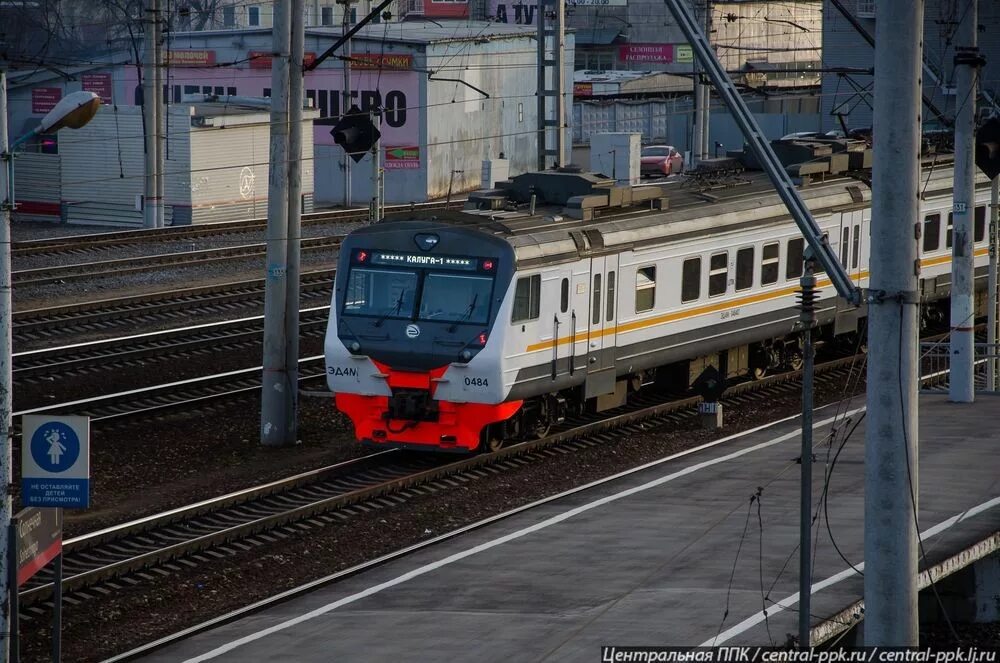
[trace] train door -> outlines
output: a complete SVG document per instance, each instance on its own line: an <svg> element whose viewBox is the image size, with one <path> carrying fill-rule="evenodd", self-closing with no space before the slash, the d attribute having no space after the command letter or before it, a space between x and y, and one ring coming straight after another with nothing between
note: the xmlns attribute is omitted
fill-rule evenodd
<svg viewBox="0 0 1000 663"><path fill-rule="evenodd" d="M589 336L587 356L587 371L586 394L587 398L612 393L615 389L615 335L617 323L617 305L619 288L618 277L618 255L609 255L592 258L590 280L590 309L587 321Z"/></svg>
<svg viewBox="0 0 1000 663"><path fill-rule="evenodd" d="M586 371L588 366L590 303L590 277L589 264L583 263L587 266L575 265L571 280L570 303L570 314L567 323L567 332L572 338L570 345L570 360L573 374L577 371Z"/></svg>
<svg viewBox="0 0 1000 663"><path fill-rule="evenodd" d="M863 264L862 253L867 247L865 231L864 213L861 209L849 212L842 212L841 217L838 253L841 264L850 276L856 286L860 285ZM836 333L852 332L857 326L857 306L838 297L837 309L838 313L836 327Z"/></svg>

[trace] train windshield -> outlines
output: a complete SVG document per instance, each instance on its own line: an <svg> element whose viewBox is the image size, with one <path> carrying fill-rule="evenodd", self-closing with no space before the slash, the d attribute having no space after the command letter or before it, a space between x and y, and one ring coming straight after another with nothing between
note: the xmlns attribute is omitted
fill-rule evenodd
<svg viewBox="0 0 1000 663"><path fill-rule="evenodd" d="M379 316L385 318L407 319L412 318L416 297L418 277L417 272L366 268L352 268L345 293L344 315Z"/></svg>
<svg viewBox="0 0 1000 663"><path fill-rule="evenodd" d="M477 324L488 323L493 281L493 277L485 276L429 272L425 276L419 310L419 319L424 320L460 323L465 322Z"/></svg>

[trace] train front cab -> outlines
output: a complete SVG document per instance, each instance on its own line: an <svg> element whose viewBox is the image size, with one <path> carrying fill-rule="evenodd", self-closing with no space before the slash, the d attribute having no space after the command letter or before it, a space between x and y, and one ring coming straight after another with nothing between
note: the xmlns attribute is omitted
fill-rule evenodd
<svg viewBox="0 0 1000 663"><path fill-rule="evenodd" d="M357 439L368 445L470 452L480 448L482 431L490 424L510 418L522 404L518 401L505 402L501 366L502 339L492 339L498 321L514 268L514 255L507 242L471 229L430 222L382 223L353 232L342 245L326 341L327 376L338 409L352 419Z"/></svg>

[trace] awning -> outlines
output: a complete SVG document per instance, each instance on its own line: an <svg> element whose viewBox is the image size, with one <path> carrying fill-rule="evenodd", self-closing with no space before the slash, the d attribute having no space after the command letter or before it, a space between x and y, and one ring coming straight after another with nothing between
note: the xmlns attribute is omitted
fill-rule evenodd
<svg viewBox="0 0 1000 663"><path fill-rule="evenodd" d="M577 28L575 31L575 40L577 45L612 45L621 35L621 29L616 27L608 28L596 28Z"/></svg>

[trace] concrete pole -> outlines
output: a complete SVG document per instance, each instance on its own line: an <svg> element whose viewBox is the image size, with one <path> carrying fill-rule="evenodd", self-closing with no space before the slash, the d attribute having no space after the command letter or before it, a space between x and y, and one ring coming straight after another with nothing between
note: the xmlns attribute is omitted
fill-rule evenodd
<svg viewBox="0 0 1000 663"><path fill-rule="evenodd" d="M343 53L346 59L342 59L343 75L343 98L341 108L341 116L346 115L351 106L351 72L352 40L348 38L343 47ZM344 193L343 204L345 208L352 206L352 186L351 169L353 161L347 152L343 150ZM342 0L343 7L342 28L344 35L349 29L351 24L350 17L351 4L352 0Z"/></svg>
<svg viewBox="0 0 1000 663"><path fill-rule="evenodd" d="M142 73L144 142L145 152L144 209L143 219L145 228L155 228L157 224L159 202L156 191L156 170L158 161L157 152L157 108L155 102L155 64L157 8L158 0L147 0L145 12L143 62Z"/></svg>
<svg viewBox="0 0 1000 663"><path fill-rule="evenodd" d="M12 445L13 441L12 418L12 318L10 209L12 204L8 146L6 71L0 67L0 151L3 161L0 165L0 243L0 327L0 445L0 486L6 488L12 485ZM10 642L9 577L5 560L4 572L0 574L0 612L3 616L3 622L0 626L0 660L7 662ZM12 498L10 490L3 490L0 496L0 554L5 555L9 545L8 538L12 516Z"/></svg>
<svg viewBox="0 0 1000 663"><path fill-rule="evenodd" d="M154 0L154 62L153 109L155 120L156 138L155 195L157 202L157 210L156 227L165 227L165 211L164 178L166 154L165 109L163 95L165 60L163 50L163 16L161 0Z"/></svg>
<svg viewBox="0 0 1000 663"><path fill-rule="evenodd" d="M865 645L917 646L917 534L914 501L918 484L917 442L918 388L918 279L913 267L918 256L916 228L919 221L919 159L921 144L921 74L924 0L880 0L879 19L876 23L875 74L873 198L871 230L869 318L869 352L865 462L865 520L864 555Z"/></svg>
<svg viewBox="0 0 1000 663"><path fill-rule="evenodd" d="M286 362L287 339L285 322L287 301L288 165L289 116L288 112L290 31L290 3L277 1L274 5L272 32L273 39L270 125L270 141L266 254L265 306L261 418L261 444L268 446L280 446L293 442L288 437L287 390L296 387L290 383Z"/></svg>
<svg viewBox="0 0 1000 663"><path fill-rule="evenodd" d="M289 66L289 148L288 171L288 261L285 322L287 343L286 350L286 364L289 386L287 404L287 422L288 440L297 441L299 330L300 277L302 161L303 74L304 42L304 0L291 0L291 56Z"/></svg>
<svg viewBox="0 0 1000 663"><path fill-rule="evenodd" d="M955 76L956 88L955 147L952 268L949 400L968 404L974 401L974 273L973 222L975 206L975 134L976 96L978 72L974 59L977 49L977 0L969 0L965 5L956 34Z"/></svg>
<svg viewBox="0 0 1000 663"><path fill-rule="evenodd" d="M372 194L369 206L369 223L375 223L382 219L382 179L381 156L381 143L378 139L371 148L371 154L373 167L372 176ZM381 131L381 113L377 110L369 110L369 121Z"/></svg>
<svg viewBox="0 0 1000 663"><path fill-rule="evenodd" d="M710 143L710 126L711 116L710 112L711 94L712 89L710 84L701 85L702 89L702 99L700 107L702 114L702 130L701 134L702 140L700 147L700 159L704 160L710 157L711 153L709 149ZM712 41L711 28L712 30L711 0L706 0L705 5L705 35L710 45Z"/></svg>
<svg viewBox="0 0 1000 663"><path fill-rule="evenodd" d="M1000 357L997 356L998 348L997 344L1000 339L997 326L1000 321L998 295L998 231L998 219L1000 219L1000 175L992 180L991 189L990 221L989 228L989 270L988 293L988 329L987 336L988 348L987 355L989 359L987 363L988 373L988 389L994 391L999 390L998 377L1000 377Z"/></svg>

